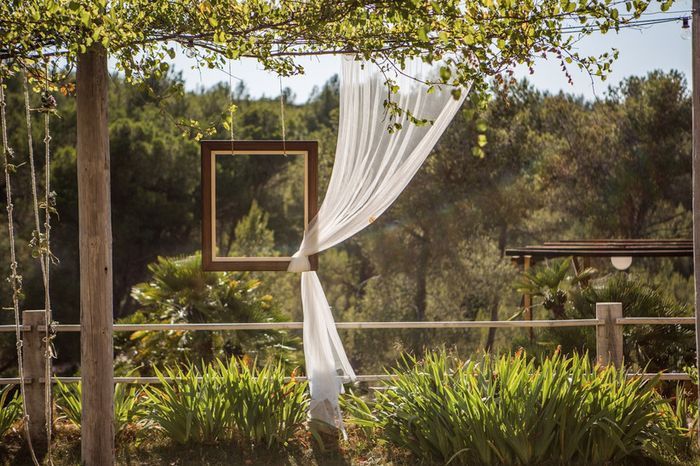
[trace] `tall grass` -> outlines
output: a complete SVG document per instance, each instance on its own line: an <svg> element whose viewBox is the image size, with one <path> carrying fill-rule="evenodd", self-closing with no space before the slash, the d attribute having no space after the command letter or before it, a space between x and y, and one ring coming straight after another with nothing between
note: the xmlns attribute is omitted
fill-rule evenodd
<svg viewBox="0 0 700 466"><path fill-rule="evenodd" d="M133 385L119 383L115 384L114 399L114 421L115 433L118 437L128 425L138 423L145 413L145 407L143 393L143 389ZM56 390L56 402L59 413L70 422L76 426L81 427L82 392L82 387L81 383L71 383L67 384L57 381Z"/></svg>
<svg viewBox="0 0 700 466"><path fill-rule="evenodd" d="M305 383L286 381L283 369L278 365L266 365L259 369L234 358L226 362L216 361L199 369L194 366L167 368L162 372L156 371L162 384L147 388L149 404L148 419L175 441L183 444L193 442L212 443L224 440L239 439L254 446L271 446L284 444L302 424L305 419L308 402Z"/></svg>
<svg viewBox="0 0 700 466"><path fill-rule="evenodd" d="M18 390L15 390L15 386L8 385L0 389L0 437L4 435L19 418L20 418L22 410L21 401Z"/></svg>
<svg viewBox="0 0 700 466"><path fill-rule="evenodd" d="M628 379L622 370L593 367L587 357L563 357L558 353L538 364L522 354L497 357L485 356L479 361L462 362L441 352L427 354L423 361L408 359L393 373L394 377L372 402L353 395L345 402L345 408L352 417L351 422L371 430L382 439L411 451L422 460L462 465L584 465L620 464L627 462L659 462L676 458L678 449L687 444L687 435L674 411L653 389L658 380Z"/></svg>

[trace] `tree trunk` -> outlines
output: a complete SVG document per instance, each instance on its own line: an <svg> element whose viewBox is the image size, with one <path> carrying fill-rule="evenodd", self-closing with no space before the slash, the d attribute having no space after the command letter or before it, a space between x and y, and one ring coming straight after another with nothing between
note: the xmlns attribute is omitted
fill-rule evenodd
<svg viewBox="0 0 700 466"><path fill-rule="evenodd" d="M76 80L77 100L77 160L79 207L80 289L81 315L82 435L81 447L82 463L87 466L108 466L114 464L113 399L113 327L112 240L110 194L110 175L108 121L108 81L107 54L102 46L92 46L87 52L78 56Z"/></svg>
<svg viewBox="0 0 700 466"><path fill-rule="evenodd" d="M500 254L502 257L505 256L505 251L507 246L508 236L508 225L504 222L500 227L498 245Z"/></svg>
<svg viewBox="0 0 700 466"><path fill-rule="evenodd" d="M423 237L418 238L419 249L418 254L415 273L416 287L414 297L414 306L416 314L416 321L424 321L425 319L427 304L427 277L430 249L429 241L424 233ZM425 332L420 330L412 330L415 332L414 341L414 351L418 354L422 353Z"/></svg>
<svg viewBox="0 0 700 466"><path fill-rule="evenodd" d="M693 0L692 21L692 112L693 116L692 121L693 146L692 155L693 214L693 234L694 254L693 258L695 291L696 345L697 365L700 369L700 244L700 127L700 0ZM700 429L696 429L699 444L700 442ZM700 395L700 386L697 388ZM700 396L697 401L700 405Z"/></svg>
<svg viewBox="0 0 700 466"><path fill-rule="evenodd" d="M487 339L485 345L485 349L487 352L491 352L495 343L495 339L497 328L491 327L488 331ZM498 321L498 311L500 303L500 299L496 298L492 304L490 315L490 319L493 321Z"/></svg>
<svg viewBox="0 0 700 466"><path fill-rule="evenodd" d="M507 246L508 234L508 225L504 222L500 227L498 245L501 258L505 256L505 250ZM484 349L490 353L494 345L497 328L492 327L488 331L487 338ZM500 304L500 299L496 299L491 308L490 317L492 321L498 321L498 311Z"/></svg>
<svg viewBox="0 0 700 466"><path fill-rule="evenodd" d="M416 264L416 288L414 296L414 305L416 313L416 321L424 321L427 307L427 272L429 253L429 248L427 242L421 244Z"/></svg>

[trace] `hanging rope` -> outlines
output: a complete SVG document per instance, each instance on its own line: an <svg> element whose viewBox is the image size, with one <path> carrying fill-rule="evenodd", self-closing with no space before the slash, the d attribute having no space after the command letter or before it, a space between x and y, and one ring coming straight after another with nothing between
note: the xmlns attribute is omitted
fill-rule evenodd
<svg viewBox="0 0 700 466"><path fill-rule="evenodd" d="M14 228L12 194L10 173L14 170L14 165L10 164L10 160L13 156L13 151L8 145L6 115L6 104L3 79L0 74L0 129L2 141L2 150L6 189L6 202L8 218L8 229L10 248L10 274L9 278L12 288L12 300L15 322L15 331L18 366L23 413L23 420L25 435L32 460L35 465L40 466L33 448L29 426L30 419L27 413L26 390L24 375L23 358L19 303L22 286L22 277L18 273L18 266L16 254Z"/></svg>
<svg viewBox="0 0 700 466"><path fill-rule="evenodd" d="M47 136L46 119L50 113L45 111L45 136L44 140L47 152L44 203L40 206L37 188L37 179L33 143L30 100L28 79L25 71L23 82L29 160L35 227L31 244L40 262L44 291L44 308L46 328L43 340L45 351L44 377L45 395L44 393L45 426L47 437L47 458L51 464L52 411L51 374L51 360L53 356L51 337L51 318L49 292L49 284L48 269L49 265L48 220L44 219L44 232L42 233L39 211L42 206L49 215L48 193L49 163L50 163ZM44 111L43 102L39 111Z"/></svg>
<svg viewBox="0 0 700 466"><path fill-rule="evenodd" d="M282 76L279 76L280 101L281 125L282 134L283 150L285 156L287 156L286 143L286 137L285 114L285 108L283 88L282 81Z"/></svg>
<svg viewBox="0 0 700 466"><path fill-rule="evenodd" d="M229 91L229 100L230 122L230 130L231 150L232 156L234 153L234 115L235 113L233 99L233 92L232 79L233 79L231 63L231 59L229 59L228 62Z"/></svg>
<svg viewBox="0 0 700 466"><path fill-rule="evenodd" d="M52 464L52 402L52 361L56 356L53 340L55 336L55 322L53 321L50 294L50 266L54 256L51 251L50 241L51 221L51 210L54 206L54 197L51 190L51 159L50 144L51 140L50 127L50 115L55 109L57 103L49 91L49 60L45 58L44 92L42 96L42 111L44 115L44 140L45 152L44 181L44 230L46 251L44 251L43 258L45 273L45 317L46 327L44 339L45 349L45 409L47 440L47 454L50 464Z"/></svg>

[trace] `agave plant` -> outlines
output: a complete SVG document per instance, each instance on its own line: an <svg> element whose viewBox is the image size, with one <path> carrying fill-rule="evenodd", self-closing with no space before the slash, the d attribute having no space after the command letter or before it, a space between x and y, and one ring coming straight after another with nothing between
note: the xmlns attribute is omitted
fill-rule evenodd
<svg viewBox="0 0 700 466"><path fill-rule="evenodd" d="M118 436L124 432L126 427L141 420L145 412L143 389L134 385L116 383L114 394L114 420L115 434ZM57 381L56 390L56 402L58 410L62 416L77 427L81 427L82 397L82 386L80 382L67 384Z"/></svg>
<svg viewBox="0 0 700 466"><path fill-rule="evenodd" d="M14 386L8 385L0 389L0 438L4 435L21 416L22 409L20 396Z"/></svg>
<svg viewBox="0 0 700 466"><path fill-rule="evenodd" d="M305 419L308 403L306 384L287 379L281 366L268 364L261 367L233 358L226 362L216 361L199 369L192 365L156 371L161 383L146 390L149 403L148 419L169 437L179 443L210 443L237 438L252 446L271 446L284 444L302 424Z"/></svg>
<svg viewBox="0 0 700 466"><path fill-rule="evenodd" d="M564 357L557 353L539 364L522 354L495 358L487 355L478 361L460 361L441 352L426 354L424 361L406 359L400 367L391 373L394 377L372 402L351 394L345 402L345 409L352 417L350 422L375 431L380 438L414 453L421 461L465 465L588 465L619 464L632 461L661 461L665 458L677 458L679 445L688 445L686 431L670 407L653 389L658 380L628 379L624 370L593 367L588 357Z"/></svg>

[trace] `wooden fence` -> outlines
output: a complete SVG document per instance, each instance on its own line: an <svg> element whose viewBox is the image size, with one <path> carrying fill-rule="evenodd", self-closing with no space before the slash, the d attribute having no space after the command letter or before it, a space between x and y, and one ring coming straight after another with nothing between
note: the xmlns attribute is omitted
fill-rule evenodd
<svg viewBox="0 0 700 466"><path fill-rule="evenodd" d="M419 322L336 322L337 329L458 329L481 328L541 328L596 327L596 357L601 364L623 365L623 327L633 325L695 325L695 317L624 317L622 303L596 303L596 319L544 320L493 321L443 321ZM44 344L43 340L46 328L43 310L35 311L23 311L23 322L21 327L24 349L24 363L27 403L30 417L41 422L32 423L43 429L44 422ZM237 331L260 330L291 330L303 328L303 322L272 322L268 323L208 323L186 324L116 324L112 326L115 332L156 331ZM114 383L160 383L157 377L114 377ZM389 375L357 375L358 382L372 382L390 379ZM662 380L689 380L688 374L670 372L659 375ZM55 326L56 332L80 332L80 324L60 324ZM80 377L53 377L52 382L74 383L80 381ZM20 383L20 378L0 378L0 385ZM0 332L15 332L15 325L0 325ZM638 373L629 376L654 377L656 373Z"/></svg>

